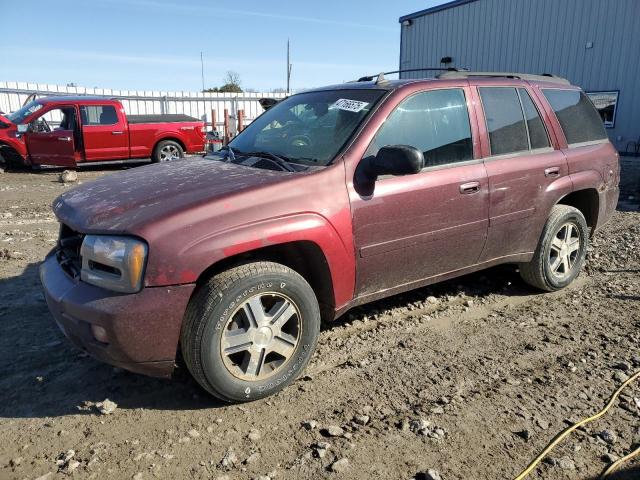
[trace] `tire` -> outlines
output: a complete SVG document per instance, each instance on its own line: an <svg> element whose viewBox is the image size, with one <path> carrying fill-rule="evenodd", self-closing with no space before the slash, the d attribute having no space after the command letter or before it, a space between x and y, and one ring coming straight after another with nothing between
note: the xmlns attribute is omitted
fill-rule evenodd
<svg viewBox="0 0 640 480"><path fill-rule="evenodd" d="M4 164L4 168L11 170L15 170L19 171L27 169L27 165L25 161L20 154L18 154L15 150L8 146L4 147L0 146L0 167Z"/></svg>
<svg viewBox="0 0 640 480"><path fill-rule="evenodd" d="M185 364L196 381L212 395L226 402L246 402L272 395L294 381L304 369L316 347L320 326L320 311L314 292L303 277L284 265L268 262L257 262L238 266L215 276L196 290L187 308L181 335L181 348Z"/></svg>
<svg viewBox="0 0 640 480"><path fill-rule="evenodd" d="M568 286L579 274L585 260L589 230L583 215L578 209L565 205L555 205L552 209L544 228L538 245L531 261L520 265L520 274L523 280L530 285L545 291L556 291ZM567 232L570 237L566 239Z"/></svg>
<svg viewBox="0 0 640 480"><path fill-rule="evenodd" d="M154 149L152 159L153 163L162 163L178 159L184 157L184 151L180 144L172 140L163 140L158 143Z"/></svg>

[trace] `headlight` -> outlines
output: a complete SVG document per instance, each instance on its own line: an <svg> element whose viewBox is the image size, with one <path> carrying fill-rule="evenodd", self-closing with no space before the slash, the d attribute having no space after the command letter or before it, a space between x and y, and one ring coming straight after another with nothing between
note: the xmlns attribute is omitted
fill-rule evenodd
<svg viewBox="0 0 640 480"><path fill-rule="evenodd" d="M147 254L147 244L134 238L119 236L87 235L84 239L81 248L82 265L81 278L85 282L114 291L128 293L141 291Z"/></svg>

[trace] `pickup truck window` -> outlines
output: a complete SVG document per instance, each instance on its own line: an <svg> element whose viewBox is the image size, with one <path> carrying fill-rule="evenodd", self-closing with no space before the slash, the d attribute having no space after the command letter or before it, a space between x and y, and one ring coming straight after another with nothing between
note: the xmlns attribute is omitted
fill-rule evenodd
<svg viewBox="0 0 640 480"><path fill-rule="evenodd" d="M379 149L386 145L410 145L424 152L425 166L430 167L474 159L469 117L463 89L444 89L428 91L416 94L406 99L391 113L377 133L365 156L376 155Z"/></svg>
<svg viewBox="0 0 640 480"><path fill-rule="evenodd" d="M487 128L489 132L491 155L502 155L529 150L529 142L523 113L519 97L515 88L509 87L484 87L479 89L486 120Z"/></svg>
<svg viewBox="0 0 640 480"><path fill-rule="evenodd" d="M601 118L599 114L591 101L583 92L576 90L548 89L542 89L543 93L553 109L565 135L566 140L569 145L598 140L606 139L607 135Z"/></svg>
<svg viewBox="0 0 640 480"><path fill-rule="evenodd" d="M110 105L88 105L80 107L81 116L83 125L113 125L118 123L118 119L116 111L114 107Z"/></svg>
<svg viewBox="0 0 640 480"><path fill-rule="evenodd" d="M283 100L272 107L255 120L230 143L231 148L241 152L269 152L296 163L323 166L329 164L367 116L385 92L381 90L367 89L340 89L328 91L319 91L297 94Z"/></svg>

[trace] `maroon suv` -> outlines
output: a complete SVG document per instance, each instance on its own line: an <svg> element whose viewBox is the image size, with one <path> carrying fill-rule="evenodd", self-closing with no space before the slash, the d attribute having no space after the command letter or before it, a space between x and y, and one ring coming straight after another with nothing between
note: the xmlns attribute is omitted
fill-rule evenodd
<svg viewBox="0 0 640 480"><path fill-rule="evenodd" d="M565 287L580 273L589 238L611 215L617 203L619 175L618 155L608 140L599 115L584 93L561 78L526 75L447 72L434 79L387 81L383 77L313 90L294 95L272 106L221 151L201 159L165 163L113 174L66 192L52 206L61 224L59 243L42 264L41 277L49 306L58 324L71 341L99 359L136 372L170 377L179 351L196 380L213 395L227 401L247 401L270 395L293 381L305 367L316 346L321 319L332 320L353 306L498 264L518 263L524 281L547 292Z"/></svg>

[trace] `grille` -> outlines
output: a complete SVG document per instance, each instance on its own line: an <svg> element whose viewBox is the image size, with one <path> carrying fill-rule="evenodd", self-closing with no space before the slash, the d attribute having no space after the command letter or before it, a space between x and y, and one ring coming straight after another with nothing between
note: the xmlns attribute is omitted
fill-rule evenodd
<svg viewBox="0 0 640 480"><path fill-rule="evenodd" d="M82 261L80 253L80 249L85 235L77 232L66 225L61 224L59 238L56 253L56 257L61 267L71 278L75 279L80 276Z"/></svg>

